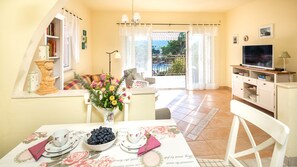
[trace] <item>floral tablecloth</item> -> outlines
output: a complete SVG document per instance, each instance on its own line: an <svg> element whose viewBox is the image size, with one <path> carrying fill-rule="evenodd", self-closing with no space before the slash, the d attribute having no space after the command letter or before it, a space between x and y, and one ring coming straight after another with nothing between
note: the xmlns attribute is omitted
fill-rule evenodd
<svg viewBox="0 0 297 167"><path fill-rule="evenodd" d="M113 126L118 129L118 137L116 142L112 147L107 150L100 152L91 151L83 144L82 140L75 149L68 153L58 157L51 158L42 157L36 162L27 149L43 140L44 140L55 131L62 128L66 128L70 130L82 139L85 134L89 132L94 128L98 128L101 124L76 124L54 125L47 125L43 126L26 138L17 147L12 150L0 160L0 166L38 166L43 167L56 166L69 167L67 166L76 167L121 167L146 166L150 167L157 166L172 166L194 167L199 166L195 158L185 140L183 136L177 128L175 123L171 120L157 120L153 121L140 121L118 122ZM138 126L148 131L160 141L161 146L141 156L137 156L137 154L128 153L122 150L119 145L126 136L127 131L130 127L134 127Z"/></svg>

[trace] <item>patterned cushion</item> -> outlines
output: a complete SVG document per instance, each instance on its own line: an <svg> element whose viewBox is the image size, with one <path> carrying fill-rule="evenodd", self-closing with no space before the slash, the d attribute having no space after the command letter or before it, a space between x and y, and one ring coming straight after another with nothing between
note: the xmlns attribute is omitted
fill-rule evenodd
<svg viewBox="0 0 297 167"><path fill-rule="evenodd" d="M92 82L93 81L99 82L100 80L100 74L94 74L96 75L91 75Z"/></svg>
<svg viewBox="0 0 297 167"><path fill-rule="evenodd" d="M92 82L91 79L91 75L87 75L89 74L81 76L84 81L85 82L89 84L93 83Z"/></svg>
<svg viewBox="0 0 297 167"><path fill-rule="evenodd" d="M73 80L71 80L65 83L64 84L64 90L71 90L82 89L82 85L80 84L79 80L75 79Z"/></svg>

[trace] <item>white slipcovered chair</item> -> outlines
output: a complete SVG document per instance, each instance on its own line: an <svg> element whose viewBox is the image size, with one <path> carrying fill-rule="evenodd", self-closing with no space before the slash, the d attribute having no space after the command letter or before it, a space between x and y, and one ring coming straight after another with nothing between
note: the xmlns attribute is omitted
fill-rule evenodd
<svg viewBox="0 0 297 167"><path fill-rule="evenodd" d="M203 159L197 159L201 167L208 166L212 167L212 163L217 165L220 163L225 166L233 166L243 167L242 161L237 159L250 154L255 154L256 160L255 164L259 167L263 167L261 160L259 152L260 151L274 144L273 152L270 163L270 167L279 167L283 166L285 154L288 138L289 132L289 128L281 122L270 116L252 107L240 102L235 100L231 100L231 111L234 115L226 151L225 160ZM244 150L245 151L235 152L237 138L240 122L246 132L250 142L252 146L252 148ZM267 133L270 137L270 138L258 145L256 143L246 123L247 121L258 127Z"/></svg>
<svg viewBox="0 0 297 167"><path fill-rule="evenodd" d="M135 87L149 87L155 84L155 78L149 77L145 78L139 73L137 73L137 69L136 68L132 68L130 69L124 70L124 74L126 77L125 81L126 85L126 86Z"/></svg>

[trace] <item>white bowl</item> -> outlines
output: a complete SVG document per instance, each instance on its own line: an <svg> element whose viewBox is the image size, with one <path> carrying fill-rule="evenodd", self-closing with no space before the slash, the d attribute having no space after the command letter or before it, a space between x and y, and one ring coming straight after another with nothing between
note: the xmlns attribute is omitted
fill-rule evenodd
<svg viewBox="0 0 297 167"><path fill-rule="evenodd" d="M118 133L117 132L115 129L112 129L112 130L115 135L115 139L109 142L102 144L95 145L91 145L87 143L88 138L91 136L91 133L89 133L84 137L83 141L86 146L90 149L96 151L103 151L111 147L115 142L117 138Z"/></svg>

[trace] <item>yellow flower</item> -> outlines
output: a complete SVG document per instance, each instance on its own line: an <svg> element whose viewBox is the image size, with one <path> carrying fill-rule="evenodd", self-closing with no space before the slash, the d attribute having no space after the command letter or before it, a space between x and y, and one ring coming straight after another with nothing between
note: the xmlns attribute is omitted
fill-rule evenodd
<svg viewBox="0 0 297 167"><path fill-rule="evenodd" d="M112 103L112 105L115 105L113 106L117 105L117 101L115 100L113 100Z"/></svg>
<svg viewBox="0 0 297 167"><path fill-rule="evenodd" d="M109 97L110 101L114 101L115 97L116 96L111 96Z"/></svg>
<svg viewBox="0 0 297 167"><path fill-rule="evenodd" d="M109 88L110 91L114 91L115 87L111 85Z"/></svg>

